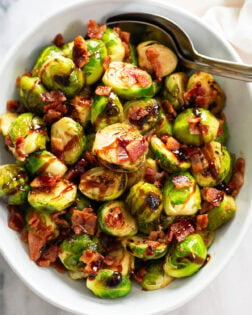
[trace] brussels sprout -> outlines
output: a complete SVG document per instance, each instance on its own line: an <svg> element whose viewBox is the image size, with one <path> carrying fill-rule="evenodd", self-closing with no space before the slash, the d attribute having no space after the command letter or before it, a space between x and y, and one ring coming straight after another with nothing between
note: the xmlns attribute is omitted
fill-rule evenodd
<svg viewBox="0 0 252 315"><path fill-rule="evenodd" d="M229 133L228 126L226 122L223 122L221 126L222 130L221 134L216 137L215 141L217 141L224 145L226 145L227 142L229 137Z"/></svg>
<svg viewBox="0 0 252 315"><path fill-rule="evenodd" d="M132 126L124 123L118 123L106 127L97 131L93 147L93 151L97 156L102 164L114 171L121 171L132 172L138 170L144 163L148 145L146 141L139 131Z"/></svg>
<svg viewBox="0 0 252 315"><path fill-rule="evenodd" d="M66 268L71 271L77 271L81 268L85 267L85 264L78 259L83 255L83 251L88 249L94 251L99 251L101 250L101 246L98 239L94 236L92 236L85 234L75 234L69 239L67 239L62 242L60 246L60 252L59 257L61 261ZM84 272L82 277L83 278L84 276Z"/></svg>
<svg viewBox="0 0 252 315"><path fill-rule="evenodd" d="M83 127L78 123L72 119L68 117L63 117L52 125L51 130L51 147L53 152L59 151L63 152L64 162L68 165L74 164L78 160L82 154L84 150L86 139L84 135Z"/></svg>
<svg viewBox="0 0 252 315"><path fill-rule="evenodd" d="M80 190L84 195L93 200L101 201L112 200L118 198L124 191L126 187L127 183L127 175L124 173L115 173L108 169L101 167L96 167L89 170L82 175L79 187Z"/></svg>
<svg viewBox="0 0 252 315"><path fill-rule="evenodd" d="M122 201L109 201L104 204L99 208L98 217L98 222L101 230L106 233L111 235L120 237L131 236L135 235L137 232L137 224L135 220L126 209L126 204Z"/></svg>
<svg viewBox="0 0 252 315"><path fill-rule="evenodd" d="M197 231L197 235L198 233L202 238L203 239L206 246L208 249L212 244L213 242L215 237L215 233L214 231L202 230L201 231Z"/></svg>
<svg viewBox="0 0 252 315"><path fill-rule="evenodd" d="M91 109L91 123L95 126L96 130L101 129L112 124L118 123L123 121L123 108L121 103L117 95L112 92L108 95L110 96L105 96L95 95L93 103Z"/></svg>
<svg viewBox="0 0 252 315"><path fill-rule="evenodd" d="M236 206L234 198L225 194L223 199L220 205L211 209L207 212L208 216L208 223L207 230L214 231L219 228L233 218L236 212Z"/></svg>
<svg viewBox="0 0 252 315"><path fill-rule="evenodd" d="M51 57L43 64L39 74L43 84L49 89L52 90L59 90L63 91L66 95L70 97L75 95L81 90L84 85L85 80L84 79L84 74L82 70L76 67L74 63L70 58L66 58L59 55L60 56Z"/></svg>
<svg viewBox="0 0 252 315"><path fill-rule="evenodd" d="M147 71L152 74L154 71L157 76L157 71L154 66L152 61L155 57L155 65L157 62L159 66L158 69L158 77L161 78L173 72L177 66L178 60L176 55L167 47L155 41L148 41L140 43L137 47L138 61L139 66Z"/></svg>
<svg viewBox="0 0 252 315"><path fill-rule="evenodd" d="M143 223L149 223L153 221L158 218L163 208L162 198L162 194L159 188L152 184L141 181L140 182L131 187L130 191L126 199L126 203L132 215L136 217L138 222Z"/></svg>
<svg viewBox="0 0 252 315"><path fill-rule="evenodd" d="M25 108L34 113L41 115L43 114L43 109L46 103L42 100L41 95L47 92L47 91L43 85L42 85L39 77L30 77L25 75L21 77L19 84L20 88L19 89L19 93L21 102L25 107Z"/></svg>
<svg viewBox="0 0 252 315"><path fill-rule="evenodd" d="M63 179L58 181L55 186L49 187L36 187L32 187L28 195L28 201L31 206L36 209L39 210L51 212L57 211L61 211L67 208L74 202L76 195L77 190L77 186L68 181Z"/></svg>
<svg viewBox="0 0 252 315"><path fill-rule="evenodd" d="M135 46L130 43L129 44L129 55L123 60L124 62L133 64L134 66L138 66L137 54Z"/></svg>
<svg viewBox="0 0 252 315"><path fill-rule="evenodd" d="M177 111L178 110L185 104L184 95L185 90L188 79L186 74L183 72L178 72L172 74L165 78L165 91L164 95Z"/></svg>
<svg viewBox="0 0 252 315"><path fill-rule="evenodd" d="M219 127L219 122L217 118L213 114L207 110L202 108L192 109L190 108L183 112L178 115L175 120L173 128L174 136L181 142L188 145L199 146L210 142L214 140L217 136L218 131Z"/></svg>
<svg viewBox="0 0 252 315"><path fill-rule="evenodd" d="M35 152L28 157L25 162L25 167L29 173L29 174L34 175L48 175L46 174L63 176L67 170L67 167L55 156L50 152L45 150L43 151L39 151Z"/></svg>
<svg viewBox="0 0 252 315"><path fill-rule="evenodd" d="M144 179L145 170L146 166L144 165L140 167L139 168L139 169L133 172L128 172L127 175L128 179L127 184L127 189L131 187L140 181ZM146 161L147 163L147 160Z"/></svg>
<svg viewBox="0 0 252 315"><path fill-rule="evenodd" d="M153 153L155 157L159 162L160 167L169 172L183 171L189 168L190 168L191 164L189 161L185 160L181 160L177 154L175 154L176 152L171 151L167 149L166 145L155 135L151 137L151 146Z"/></svg>
<svg viewBox="0 0 252 315"><path fill-rule="evenodd" d="M120 62L111 62L102 79L103 83L107 86L111 87L116 94L120 97L127 99L147 97L152 97L154 94L153 84L151 76L145 71L139 68L138 68L131 64Z"/></svg>
<svg viewBox="0 0 252 315"><path fill-rule="evenodd" d="M5 138L8 135L10 126L11 126L12 122L16 119L18 115L15 113L9 112L5 112L7 113L2 114L0 118L0 133L2 133Z"/></svg>
<svg viewBox="0 0 252 315"><path fill-rule="evenodd" d="M144 98L142 99L129 101L124 104L124 112L125 122L133 125L143 134L144 134L153 128L156 124L159 118L159 107L158 103L155 99L149 98Z"/></svg>
<svg viewBox="0 0 252 315"><path fill-rule="evenodd" d="M142 287L142 288L149 291L163 288L169 285L173 280L173 278L167 275L164 271L163 266L163 262L154 262L147 266L147 271L143 278L143 281L139 283Z"/></svg>
<svg viewBox="0 0 252 315"><path fill-rule="evenodd" d="M188 103L192 103L210 110L213 114L217 114L223 109L225 102L225 95L223 91L220 87L215 81L212 75L208 73L199 71L192 75L189 79L187 86L187 91L185 94L185 98Z"/></svg>
<svg viewBox="0 0 252 315"><path fill-rule="evenodd" d="M157 241L152 241L147 238L148 237L142 236L132 236L134 237L129 237L124 239L122 243L123 245L130 254L141 259L149 260L158 259L164 256L167 252L167 244L161 243Z"/></svg>
<svg viewBox="0 0 252 315"><path fill-rule="evenodd" d="M29 189L29 179L27 174L24 168L15 164L0 165L0 197L6 198L8 204L13 205L20 205L25 203Z"/></svg>
<svg viewBox="0 0 252 315"><path fill-rule="evenodd" d="M104 298L109 298L113 299L116 298L120 298L126 296L131 290L132 285L130 280L127 276L123 276L120 272L115 272L111 270L107 269L104 269L99 271L95 278L96 279L90 278L88 278L86 284L87 288L93 292L93 294L99 297Z"/></svg>
<svg viewBox="0 0 252 315"><path fill-rule="evenodd" d="M89 199L81 193L82 192L77 191L76 199L75 200L74 207L78 210L82 210L86 208L92 208L92 203L90 199Z"/></svg>
<svg viewBox="0 0 252 315"><path fill-rule="evenodd" d="M43 48L38 57L34 66L33 71L33 76L37 76L38 75L41 68L46 61L51 57L60 55L62 51L61 50L61 49L54 45L50 45L52 46L48 46L44 48Z"/></svg>
<svg viewBox="0 0 252 315"><path fill-rule="evenodd" d="M103 63L104 59L107 55L107 50L105 45L103 41L94 39L91 39L86 41L87 45L87 49L89 54L89 59L88 63L84 66L83 70L85 74L86 82L86 84L90 85L93 84L100 79L104 70L103 69Z"/></svg>
<svg viewBox="0 0 252 315"><path fill-rule="evenodd" d="M112 62L113 61L121 61L124 59L125 55L125 49L123 44L118 34L113 30L107 27L102 37L102 40L105 44L107 48L108 55L110 56Z"/></svg>
<svg viewBox="0 0 252 315"><path fill-rule="evenodd" d="M207 249L205 244L202 238L199 234L191 234L183 241L179 243L176 243L166 257L166 261L164 265L164 270L169 276L177 278L185 277L190 276L195 273L204 265L207 255Z"/></svg>
<svg viewBox="0 0 252 315"><path fill-rule="evenodd" d="M139 232L148 235L153 231L165 230L169 227L168 226L172 224L175 218L175 216L168 216L163 212L161 212L160 216L155 220L149 223L147 223L139 222L138 225Z"/></svg>
<svg viewBox="0 0 252 315"><path fill-rule="evenodd" d="M231 160L231 156L226 147L222 146L221 143L213 141L200 149L198 153L200 162L200 167L197 166L197 162L195 166L192 162L192 172L195 179L198 184L203 187L211 186L215 186L230 177Z"/></svg>
<svg viewBox="0 0 252 315"><path fill-rule="evenodd" d="M164 208L167 215L177 216L178 215L192 215L196 213L201 207L201 199L200 190L195 180L191 174L187 172L179 172L181 173L174 174L167 179L164 186L163 196L164 204Z"/></svg>
<svg viewBox="0 0 252 315"><path fill-rule="evenodd" d="M91 100L86 98L81 95L77 95L71 100L71 104L73 108L73 109L71 114L75 121L79 122L81 125L85 127L90 120L91 112L91 108L92 102Z"/></svg>
<svg viewBox="0 0 252 315"><path fill-rule="evenodd" d="M73 53L74 41L70 41L72 42L69 42L63 45L63 47L61 49L61 53L64 57L68 58L73 59Z"/></svg>
<svg viewBox="0 0 252 315"><path fill-rule="evenodd" d="M19 161L24 161L27 156L32 153L38 150L44 150L46 146L48 139L46 127L44 121L40 118L31 113L23 113L18 116L12 123L9 128L8 135L11 141L12 145L9 145L9 149L15 156Z"/></svg>
<svg viewBox="0 0 252 315"><path fill-rule="evenodd" d="M161 108L160 111L159 119L155 127L155 134L160 137L160 136L167 135L172 136L173 134L173 128L172 124L167 118L163 110Z"/></svg>
<svg viewBox="0 0 252 315"><path fill-rule="evenodd" d="M111 270L120 272L123 276L129 275L134 269L134 256L130 255L123 247L116 250L109 252L108 255L109 256L116 260L116 266L112 265L113 266L107 266L106 268Z"/></svg>

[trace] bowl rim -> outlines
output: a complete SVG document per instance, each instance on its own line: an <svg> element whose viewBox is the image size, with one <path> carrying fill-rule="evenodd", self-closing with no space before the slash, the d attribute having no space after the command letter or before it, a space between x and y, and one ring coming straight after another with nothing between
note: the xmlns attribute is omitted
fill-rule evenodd
<svg viewBox="0 0 252 315"><path fill-rule="evenodd" d="M146 315L157 315L163 313L167 313L179 308L188 302L197 295L204 289L214 280L227 264L233 256L252 222L252 211L251 206L238 236L234 240L232 246L227 254L220 264L211 272L211 277L209 277L203 282L199 283L197 287L190 291L186 296L181 298L176 305L172 305L171 307L165 309L161 307L157 310L150 313L146 313ZM14 57L18 47L34 34L46 21L61 15L69 9L72 9L80 7L86 4L101 3L115 3L126 2L126 0L81 0L75 3L66 4L61 9L54 10L39 21L34 24L33 27L29 27L19 38L12 47L8 49L6 55L0 65L0 74L7 66L9 61ZM167 2L164 0L155 0L154 4L160 7L169 8L182 14L192 20L204 25L208 32L215 36L219 40L220 40L225 47L229 52L231 56L230 60L238 62L242 62L242 61L239 55L228 41L222 37L217 31L210 28L203 19L197 16L183 8ZM94 313L85 312L79 313L69 307L62 305L44 293L38 290L30 281L25 278L20 270L16 268L7 254L0 246L0 253L14 272L23 282L33 292L44 300L60 309L76 314L94 315ZM252 83L245 83L246 86L251 99L252 99ZM152 0L135 0L136 3L141 4L152 3Z"/></svg>

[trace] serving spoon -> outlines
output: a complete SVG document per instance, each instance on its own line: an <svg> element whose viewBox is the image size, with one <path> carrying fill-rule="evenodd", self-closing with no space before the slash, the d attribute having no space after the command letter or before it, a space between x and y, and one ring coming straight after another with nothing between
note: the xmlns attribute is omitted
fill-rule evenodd
<svg viewBox="0 0 252 315"><path fill-rule="evenodd" d="M185 31L173 21L165 17L158 15L137 12L135 13L128 13L111 16L106 21L107 26L119 26L123 31L128 31L134 35L130 38L134 43L138 43L140 38L146 40L157 40L168 46L174 50L179 58L182 65L189 69L205 71L220 76L243 81L252 82L252 66L232 62L220 59L217 59L205 56L196 51L192 42Z"/></svg>

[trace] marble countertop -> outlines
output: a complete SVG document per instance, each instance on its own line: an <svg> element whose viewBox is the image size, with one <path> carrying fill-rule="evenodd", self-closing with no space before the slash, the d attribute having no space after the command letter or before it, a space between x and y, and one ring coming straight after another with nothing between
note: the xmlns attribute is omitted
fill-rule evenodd
<svg viewBox="0 0 252 315"><path fill-rule="evenodd" d="M200 294L188 303L179 309L168 314L171 315L240 315L248 315L252 314L252 300L251 296L252 288L252 273L251 269L252 261L251 241L252 237L252 226L251 226L239 248L229 263L217 278ZM60 6L79 1L77 0L0 0L0 60L2 60L15 39L34 23L38 22L41 18L54 11ZM26 287L21 281L13 272L0 255L0 315L34 315L70 315L70 313L60 310L42 300ZM175 4L184 2L184 8L188 7L187 0L183 0L177 1L169 1Z"/></svg>

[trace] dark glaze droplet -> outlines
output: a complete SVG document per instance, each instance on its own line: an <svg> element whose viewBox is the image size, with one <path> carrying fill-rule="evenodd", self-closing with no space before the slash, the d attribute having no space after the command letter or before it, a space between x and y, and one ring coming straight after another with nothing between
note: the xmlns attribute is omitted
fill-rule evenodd
<svg viewBox="0 0 252 315"><path fill-rule="evenodd" d="M61 85L65 86L69 86L70 84L70 75L64 75L62 76L58 75L54 75L54 78L55 82Z"/></svg>
<svg viewBox="0 0 252 315"><path fill-rule="evenodd" d="M155 211L156 210L157 210L161 202L160 198L155 194L151 192L149 193L148 193L145 199L145 201L151 209Z"/></svg>
<svg viewBox="0 0 252 315"><path fill-rule="evenodd" d="M113 272L112 276L107 280L106 285L109 288L114 288L118 287L121 283L122 281L122 277L121 273L117 272Z"/></svg>

